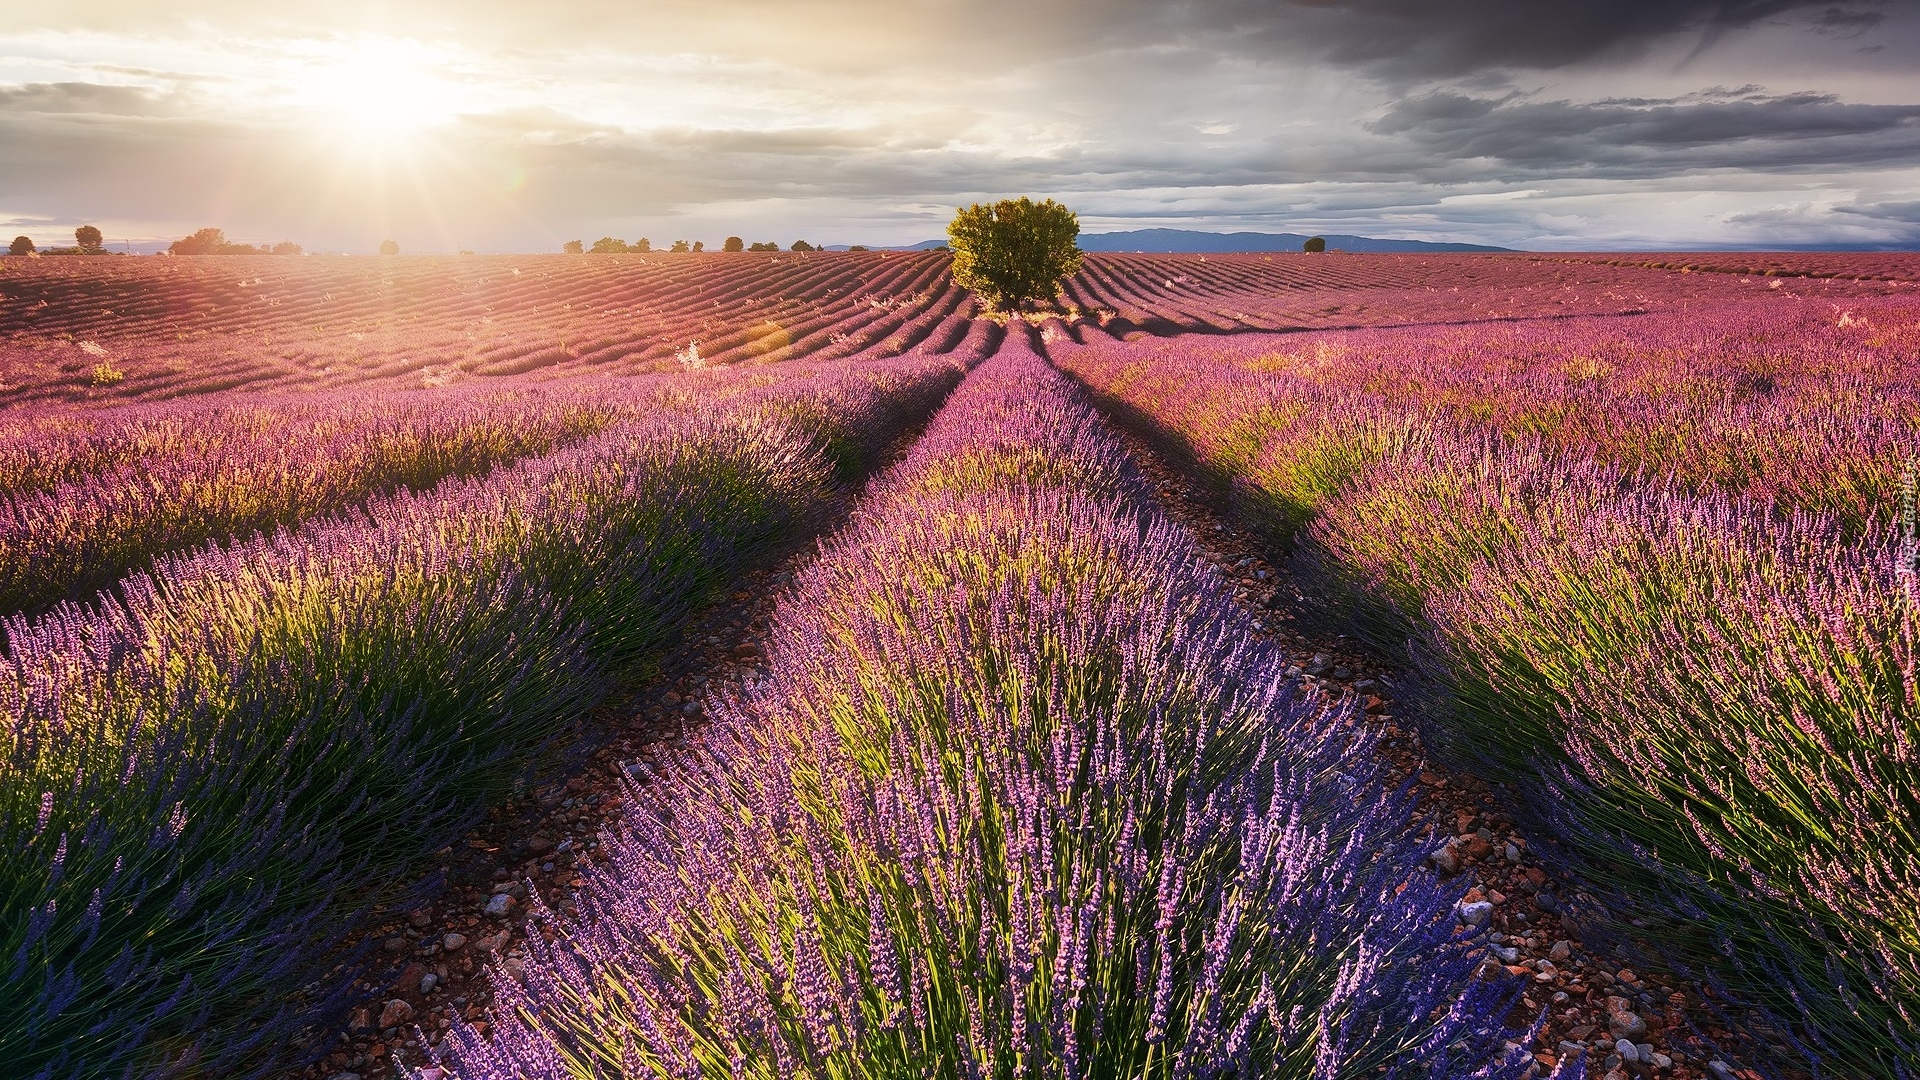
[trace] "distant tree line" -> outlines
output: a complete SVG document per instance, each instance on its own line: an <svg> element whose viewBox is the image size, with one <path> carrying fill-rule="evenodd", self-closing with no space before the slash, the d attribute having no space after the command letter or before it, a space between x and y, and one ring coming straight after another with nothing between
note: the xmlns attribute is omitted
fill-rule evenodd
<svg viewBox="0 0 1920 1080"><path fill-rule="evenodd" d="M303 253L302 246L289 240L271 245L255 245L231 241L226 238L222 229L210 227L200 229L188 236L173 242L168 249L168 253L174 255L243 255L264 254L295 255Z"/></svg>
<svg viewBox="0 0 1920 1080"><path fill-rule="evenodd" d="M626 253L647 253L652 251L650 239L643 237L630 244L614 237L602 237L589 247L585 246L581 240L568 240L563 245L563 252L570 254L592 253L597 254Z"/></svg>
<svg viewBox="0 0 1920 1080"><path fill-rule="evenodd" d="M756 242L744 246L741 237L734 236L727 238L723 246L723 251L732 252L748 251L755 252L777 252L782 250L777 242ZM807 252L821 249L804 240L796 240L789 249L796 252Z"/></svg>
<svg viewBox="0 0 1920 1080"><path fill-rule="evenodd" d="M582 254L649 253L653 250L649 239L644 237L630 244L614 237L603 237L589 245L580 240L566 240L562 246L563 252L570 254ZM782 250L778 242L756 242L749 245L737 236L728 236L720 249L725 252L777 252ZM669 249L672 253L701 252L705 250L703 241L674 240ZM823 249L804 240L795 240L788 250L796 252L811 252ZM856 247L849 250L866 251L866 247Z"/></svg>
<svg viewBox="0 0 1920 1080"><path fill-rule="evenodd" d="M173 256L206 255L304 255L303 245L288 240L259 245L230 241L220 228L208 226L169 244L166 253ZM74 230L76 246L39 249L31 238L25 235L15 236L8 247L8 254L13 256L114 254L106 249L102 231L94 225L83 225ZM381 242L378 249L381 255L397 255L400 249L396 240L388 239ZM460 254L473 254L464 250Z"/></svg>
<svg viewBox="0 0 1920 1080"><path fill-rule="evenodd" d="M54 255L89 255L108 254L104 246L104 238L100 229L92 225L84 225L74 229L76 244L72 247L51 247L40 252L30 237L24 235L16 236L9 245L8 254L15 256L30 256L39 254Z"/></svg>

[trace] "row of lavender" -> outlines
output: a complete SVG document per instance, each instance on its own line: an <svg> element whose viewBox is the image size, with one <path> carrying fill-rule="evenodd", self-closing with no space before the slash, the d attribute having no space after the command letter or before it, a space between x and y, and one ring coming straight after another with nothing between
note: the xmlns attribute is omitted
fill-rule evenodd
<svg viewBox="0 0 1920 1080"><path fill-rule="evenodd" d="M1623 439L1582 442L1559 432L1500 429L1486 413L1419 398L1420 354L1343 352L1345 387L1284 372L1246 347L1062 346L1062 362L1113 404L1151 424L1221 481L1278 547L1291 546L1327 595L1344 601L1362 632L1384 648L1411 647L1432 688L1433 747L1512 787L1588 878L1610 888L1633 919L1627 934L1660 943L1660 958L1708 975L1739 1001L1760 1046L1825 1076L1920 1076L1920 803L1920 624L1900 556L1898 474L1920 428L1910 383L1873 394L1851 392L1902 359L1875 354L1885 338L1822 348L1813 331L1776 340L1775 401L1755 405L1753 426L1701 439L1697 387L1753 375L1737 348L1706 356L1670 349L1673 326L1647 339L1618 319L1609 345L1569 330L1481 389L1510 386L1509 410L1524 411L1542 375L1601 354L1631 360L1635 376L1616 392L1603 378L1587 401ZM1795 423L1822 436L1799 443L1793 485L1769 491L1757 475L1783 453L1781 432ZM1900 326L1913 305L1889 302L1866 316ZM1461 382L1441 367L1420 375L1437 390ZM1844 311L1825 318L1829 332L1846 343ZM1510 330L1484 331L1494 354ZM1266 343L1297 355L1302 341ZM1728 341L1752 324L1733 318Z"/></svg>
<svg viewBox="0 0 1920 1080"><path fill-rule="evenodd" d="M827 545L776 614L768 678L719 706L701 742L660 767L608 844L612 863L591 877L579 923L551 919L554 941L532 934L525 984L500 971L492 1038L457 1025L442 1066L469 1077L1194 1077L1529 1076L1502 1023L1512 996L1472 975L1485 952L1456 927L1452 894L1427 871L1406 829L1408 802L1389 793L1368 734L1349 710L1285 678L1283 654L1260 639L1190 540L1157 511L1123 450L1070 385L1016 337L958 390L909 457L879 482L850 527Z"/></svg>
<svg viewBox="0 0 1920 1080"><path fill-rule="evenodd" d="M960 364L920 359L847 366L786 379L713 407L616 424L557 453L418 493L403 492L301 529L162 559L89 607L63 603L41 619L8 622L9 654L0 666L0 956L8 966L0 1002L0 1054L15 1074L40 1078L240 1070L270 1067L292 1035L352 1003L345 984L310 981L374 903L391 902L428 852L453 840L498 798L557 727L647 665L687 616L746 567L806 534L829 503L836 470L860 471L955 384Z"/></svg>
<svg viewBox="0 0 1920 1080"><path fill-rule="evenodd" d="M1856 299L1839 306L1779 296L1768 303L1723 304L1675 314L1243 337L1182 348L1181 353L1217 362L1201 396L1167 384L1141 388L1214 465L1256 480L1248 495L1267 494L1275 530L1289 535L1361 467L1447 429L1452 440L1491 431L1568 455L1600 459L1698 491L1723 490L1834 516L1853 529L1888 520L1898 504L1890 496L1920 428L1920 299ZM1125 380L1181 381L1182 372L1137 352Z"/></svg>
<svg viewBox="0 0 1920 1080"><path fill-rule="evenodd" d="M422 490L452 476L477 475L654 412L685 411L818 369L809 367L713 371L631 380L582 380L506 390L393 393L345 392L312 397L140 406L93 413L49 412L17 414L0 439L0 613L42 610L60 599L83 599L166 552L299 524L398 490Z"/></svg>

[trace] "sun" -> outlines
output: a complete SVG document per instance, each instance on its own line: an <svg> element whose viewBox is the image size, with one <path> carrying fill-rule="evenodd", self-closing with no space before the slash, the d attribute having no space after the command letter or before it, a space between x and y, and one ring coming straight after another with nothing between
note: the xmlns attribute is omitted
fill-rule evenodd
<svg viewBox="0 0 1920 1080"><path fill-rule="evenodd" d="M313 122L339 137L370 144L392 142L450 122L461 113L461 86L444 74L438 58L417 43L384 39L329 42L314 51L289 74L290 104L311 115Z"/></svg>

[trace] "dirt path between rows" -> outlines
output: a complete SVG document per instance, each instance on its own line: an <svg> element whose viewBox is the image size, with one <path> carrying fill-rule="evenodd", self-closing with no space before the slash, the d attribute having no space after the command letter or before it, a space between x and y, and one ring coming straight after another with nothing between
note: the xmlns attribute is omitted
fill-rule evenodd
<svg viewBox="0 0 1920 1080"><path fill-rule="evenodd" d="M1524 1032L1545 1009L1546 1022L1529 1047L1542 1076L1569 1053L1584 1052L1589 1078L1653 1077L1662 1080L1760 1080L1759 1074L1732 1067L1702 1049L1695 1028L1724 1042L1727 1036L1696 993L1663 974L1634 970L1621 957L1582 941L1580 911L1596 909L1593 894L1537 865L1526 837L1502 809L1500 793L1486 782L1428 760L1415 726L1397 715L1396 687L1401 677L1350 639L1307 630L1290 614L1306 601L1285 565L1268 560L1261 539L1218 512L1200 487L1163 459L1135 430L1113 425L1148 478L1163 510L1189 531L1247 606L1262 612L1255 627L1285 648L1299 677L1337 698L1350 696L1371 725L1379 728L1396 780L1417 782L1420 796L1418 825L1438 852L1431 861L1443 875L1464 877L1463 922L1484 927L1489 935L1489 963L1532 983L1510 1021Z"/></svg>

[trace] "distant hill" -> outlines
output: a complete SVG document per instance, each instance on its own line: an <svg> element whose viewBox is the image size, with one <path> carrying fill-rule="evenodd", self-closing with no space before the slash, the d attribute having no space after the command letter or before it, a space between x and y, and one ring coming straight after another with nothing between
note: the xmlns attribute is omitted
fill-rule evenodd
<svg viewBox="0 0 1920 1080"><path fill-rule="evenodd" d="M1246 232L1220 233L1175 229L1147 229L1108 233L1082 234L1077 242L1083 251L1096 252L1203 253L1261 252L1299 252L1308 234ZM1481 245L1376 238L1330 233L1321 235L1331 249L1353 252L1443 253L1448 252L1507 252L1515 249ZM945 240L931 240L910 246L904 250L927 250L945 246Z"/></svg>
<svg viewBox="0 0 1920 1080"><path fill-rule="evenodd" d="M1079 239L1081 250L1104 252L1215 253L1242 252L1298 252L1309 237L1303 234L1246 232L1218 233L1176 229L1147 229L1121 232L1082 235ZM1377 238L1327 233L1321 234L1329 248L1355 252L1500 252L1514 249L1480 245Z"/></svg>

